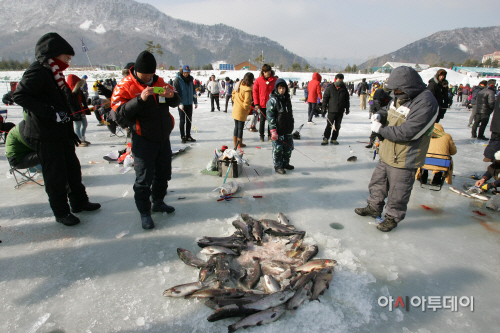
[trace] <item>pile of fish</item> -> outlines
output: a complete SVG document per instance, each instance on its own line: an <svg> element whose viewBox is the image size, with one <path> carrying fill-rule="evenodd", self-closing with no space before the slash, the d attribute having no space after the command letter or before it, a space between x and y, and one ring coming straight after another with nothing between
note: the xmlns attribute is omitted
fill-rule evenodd
<svg viewBox="0 0 500 333"><path fill-rule="evenodd" d="M199 298L205 300L205 305L215 310L207 319L211 322L232 317L244 317L227 329L230 333L242 328L257 326L275 321L287 310L295 310L307 300L317 300L328 288L333 277L334 267L337 263L334 259L312 259L319 252L316 244L306 245L304 241L305 232L297 230L281 212L277 220L263 219L257 220L246 214L241 214L241 220L232 221L237 232L227 237L203 237L196 242L202 249L200 253L210 256L207 261L202 260L186 249L178 248L177 251L180 258L184 263L199 269L198 281L173 287L164 291L163 295L169 297Z"/></svg>

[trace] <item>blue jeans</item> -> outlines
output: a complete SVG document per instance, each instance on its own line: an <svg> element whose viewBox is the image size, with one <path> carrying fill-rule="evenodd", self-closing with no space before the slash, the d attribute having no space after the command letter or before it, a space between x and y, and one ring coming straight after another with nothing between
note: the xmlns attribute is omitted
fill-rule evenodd
<svg viewBox="0 0 500 333"><path fill-rule="evenodd" d="M75 132L81 141L82 140L83 140L85 136L86 129L88 124L86 117L83 115L81 121L74 121L74 124Z"/></svg>

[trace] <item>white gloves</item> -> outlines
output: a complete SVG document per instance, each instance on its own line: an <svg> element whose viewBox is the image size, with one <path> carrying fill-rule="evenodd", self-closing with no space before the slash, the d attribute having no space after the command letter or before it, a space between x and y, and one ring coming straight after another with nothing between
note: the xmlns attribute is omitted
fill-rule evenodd
<svg viewBox="0 0 500 333"><path fill-rule="evenodd" d="M379 122L380 122L381 116L380 118L380 114L373 114L371 118L372 122L376 121Z"/></svg>
<svg viewBox="0 0 500 333"><path fill-rule="evenodd" d="M180 110L184 110L184 105L183 104L179 104L179 108Z"/></svg>
<svg viewBox="0 0 500 333"><path fill-rule="evenodd" d="M377 121L373 121L371 125L371 131L377 133L379 133L379 131L382 126L382 124L381 123Z"/></svg>

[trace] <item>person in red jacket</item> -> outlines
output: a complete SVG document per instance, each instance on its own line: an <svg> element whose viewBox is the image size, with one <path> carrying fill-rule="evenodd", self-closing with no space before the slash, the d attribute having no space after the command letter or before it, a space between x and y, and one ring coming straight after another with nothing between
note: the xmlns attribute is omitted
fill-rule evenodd
<svg viewBox="0 0 500 333"><path fill-rule="evenodd" d="M318 101L318 97L321 101L322 97L321 90L321 82L322 76L318 73L313 73L313 76L307 87L308 91L308 96L307 100L308 104L308 123L311 124L315 124L312 120L313 114Z"/></svg>
<svg viewBox="0 0 500 333"><path fill-rule="evenodd" d="M263 64L260 75L255 81L253 88L253 99L255 106L255 111L259 114L260 118L259 130L260 136L260 141L264 143L264 135L266 116L266 105L268 100L271 93L274 89L277 78L276 78L272 69L268 64ZM270 139L271 136L268 128L268 138Z"/></svg>
<svg viewBox="0 0 500 333"><path fill-rule="evenodd" d="M177 107L181 102L181 98L172 86L165 83L163 79L155 74L156 68L156 61L153 55L147 51L143 51L138 56L134 66L130 68L130 74L121 80L113 91L111 106L116 113L117 121L121 123L126 122L132 133L132 149L136 179L133 187L135 194L134 199L140 215L143 229L151 229L155 227L150 211L171 213L175 211L174 207L167 205L164 201L172 171L171 165L172 155L170 140L170 134L174 126L174 119L169 110L170 107ZM150 196L154 204L151 205Z"/></svg>

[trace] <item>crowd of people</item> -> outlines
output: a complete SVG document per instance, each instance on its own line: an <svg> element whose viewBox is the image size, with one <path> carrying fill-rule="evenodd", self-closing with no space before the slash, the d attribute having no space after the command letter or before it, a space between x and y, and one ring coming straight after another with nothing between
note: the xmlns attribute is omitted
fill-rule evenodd
<svg viewBox="0 0 500 333"><path fill-rule="evenodd" d="M236 150L244 147L243 138L246 123L250 132L259 132L260 141L272 140L272 159L276 173L283 174L295 168L290 162L293 149L294 114L291 101L300 85L296 80L288 82L277 77L271 66L264 63L257 78L249 71L242 80L216 79L214 74L206 84L192 77L189 65L183 65L173 80L167 82L156 74L156 59L149 51L142 51L134 62L126 64L121 80L96 81L90 97L85 76L63 75L75 53L72 48L58 33L50 33L41 37L36 45L36 60L25 72L15 91L3 97L6 104L16 103L23 107L23 121L9 129L7 156L11 165L20 168L37 168L43 175L49 202L57 222L70 226L78 224L79 220L73 213L98 210L101 204L90 202L82 181L80 164L74 147L86 147L91 143L86 140L87 117L94 112L99 125L106 125L115 135L118 127L125 129L131 138L136 177L133 188L136 206L144 229L155 228L151 212L174 212L175 208L166 204L164 200L172 173L170 136L175 124L169 108L177 108L179 116L179 129L182 143L197 141L191 135L193 112L198 106L198 97L206 91L210 99L210 112L221 111L220 100L226 101L223 112L227 112L231 100L234 123L233 145ZM500 111L496 79L485 80L473 88L468 85L448 86L446 70L442 69L426 84L414 69L402 66L393 70L385 82L367 82L364 78L355 86L354 82L344 83L344 74L337 74L332 82L323 81L319 73L312 74L311 81L302 84L308 109L307 123L314 126L313 117L325 117L326 125L320 145L337 144L343 118L350 113L350 99L355 92L360 100L360 110L367 110L371 125L368 148L376 146L380 159L369 183L368 206L354 209L361 216L381 217L385 207L385 217L376 228L386 232L393 229L404 219L415 179L421 178L427 183L427 170L432 169L431 184L451 183L452 168L438 169L425 164L426 156L446 156L449 160L457 151L452 138L440 123L457 94L457 102L471 107L472 137L486 141L485 132L491 117L491 137L484 155L491 165L477 184L485 191L499 186L500 132Z"/></svg>

